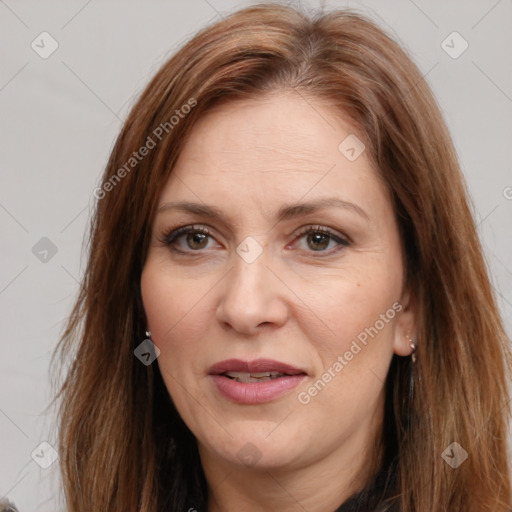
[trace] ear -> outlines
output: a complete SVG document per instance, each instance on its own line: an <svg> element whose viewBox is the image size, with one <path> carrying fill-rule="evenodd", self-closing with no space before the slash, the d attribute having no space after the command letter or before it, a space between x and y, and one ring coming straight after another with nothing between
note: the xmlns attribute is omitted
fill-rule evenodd
<svg viewBox="0 0 512 512"><path fill-rule="evenodd" d="M414 295L408 289L403 293L399 302L402 308L397 317L395 326L394 343L393 345L394 353L400 356L408 356L412 353L413 349L411 345L417 333L417 302Z"/></svg>

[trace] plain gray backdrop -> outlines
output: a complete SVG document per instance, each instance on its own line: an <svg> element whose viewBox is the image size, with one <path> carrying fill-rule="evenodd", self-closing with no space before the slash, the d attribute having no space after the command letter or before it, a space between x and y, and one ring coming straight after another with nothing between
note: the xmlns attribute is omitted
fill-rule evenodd
<svg viewBox="0 0 512 512"><path fill-rule="evenodd" d="M0 497L6 495L23 511L64 511L60 503L57 464L53 462L51 449L42 441L55 446L54 412L44 413L52 396L49 362L78 289L85 262L82 244L94 202L93 190L97 186L114 141L134 99L162 63L199 29L234 10L257 2L227 0L123 1L82 0L61 2L0 0L0 50L1 168L0 211L2 259L0 274L1 341L0 372ZM512 331L512 153L512 2L508 0L455 1L393 0L351 1L301 2L307 7L352 7L376 20L406 47L432 87L449 125L474 204L479 233L486 252L490 275L509 335Z"/></svg>

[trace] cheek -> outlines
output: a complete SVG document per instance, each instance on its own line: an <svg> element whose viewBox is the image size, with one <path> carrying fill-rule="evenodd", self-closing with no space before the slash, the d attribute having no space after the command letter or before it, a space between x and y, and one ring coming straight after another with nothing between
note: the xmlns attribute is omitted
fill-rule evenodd
<svg viewBox="0 0 512 512"><path fill-rule="evenodd" d="M202 327L198 321L199 313L201 306L200 302L201 296L200 287L194 287L194 283L189 280L180 279L175 272L167 272L158 265L149 261L142 272L141 283L141 292L149 330L152 334L152 339L161 351L166 351L172 347L173 354L177 351L179 352L190 345L189 340L195 339L195 333L201 331ZM178 343L181 338L180 332L186 328L188 334L186 343Z"/></svg>
<svg viewBox="0 0 512 512"><path fill-rule="evenodd" d="M381 264L361 269L343 269L342 273L333 274L314 283L305 280L296 292L308 306L298 318L308 318L300 323L303 330L308 333L308 338L313 342L317 341L317 349L332 358L347 350L353 340L359 336L363 342L368 329L375 335L375 326L379 334L374 338L391 342L394 321L398 312L392 306L400 298L401 273L390 267L384 268Z"/></svg>
<svg viewBox="0 0 512 512"><path fill-rule="evenodd" d="M196 287L188 280L180 279L175 271L171 274L165 267L149 261L144 268L141 278L141 292L149 330L151 331L153 341L160 351L157 363L168 391L181 416L189 418L195 415L194 408L190 406L188 390L198 397L202 396L200 390L196 388L195 376L200 374L201 337L206 330L200 320L208 317L201 310L205 304L201 299L205 292L199 293L200 287Z"/></svg>
<svg viewBox="0 0 512 512"><path fill-rule="evenodd" d="M354 270L321 281L322 286L305 286L304 291L309 290L306 302L311 308L302 316L301 329L306 335L319 358L318 373L308 387L301 389L300 402L312 416L325 417L325 411L330 411L327 416L337 424L343 424L348 416L353 418L356 425L376 407L382 391L393 353L394 327L401 308L398 302L400 295L401 273L391 266L384 268L381 263L363 272Z"/></svg>
<svg viewBox="0 0 512 512"><path fill-rule="evenodd" d="M394 279L373 273L372 278L363 276L353 280L329 280L330 285L315 293L309 292L310 311L302 317L301 328L319 356L321 364L317 366L318 372L308 386L301 389L298 399L311 418L327 418L335 425L347 424L347 417L353 418L349 423L356 428L376 408L382 392L393 353L394 326L401 308L397 302L399 285Z"/></svg>

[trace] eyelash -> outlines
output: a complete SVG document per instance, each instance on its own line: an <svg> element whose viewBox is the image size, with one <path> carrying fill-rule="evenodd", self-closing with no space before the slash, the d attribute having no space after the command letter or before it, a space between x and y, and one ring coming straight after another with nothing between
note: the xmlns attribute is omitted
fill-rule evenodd
<svg viewBox="0 0 512 512"><path fill-rule="evenodd" d="M169 249L176 253L182 254L199 253L204 252L201 250L192 250L186 251L176 248L176 241L182 236L186 234L201 234L212 237L211 233L206 227L200 226L187 225L175 229L173 228L164 232L159 240L161 243L169 247ZM295 235L298 239L308 234L320 234L328 236L339 245L332 250L307 251L313 253L323 253L329 256L339 251L342 247L346 247L350 245L349 240L340 236L336 233L322 226L315 226L311 225L304 228ZM316 255L313 257L326 257L322 255Z"/></svg>

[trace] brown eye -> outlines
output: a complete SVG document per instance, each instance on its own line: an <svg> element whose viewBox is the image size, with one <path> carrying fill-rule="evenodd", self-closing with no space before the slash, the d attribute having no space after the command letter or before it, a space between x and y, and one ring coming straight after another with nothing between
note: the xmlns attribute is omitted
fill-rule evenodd
<svg viewBox="0 0 512 512"><path fill-rule="evenodd" d="M300 233L299 233L298 238L300 239L304 238L306 247L305 251L308 252L324 253L328 255L338 251L341 247L339 246L349 246L350 242L335 232L321 226L309 226ZM333 246L331 250L329 250L329 245Z"/></svg>
<svg viewBox="0 0 512 512"><path fill-rule="evenodd" d="M202 233L188 233L185 239L188 246L192 249L201 249L207 246L208 235Z"/></svg>
<svg viewBox="0 0 512 512"><path fill-rule="evenodd" d="M327 248L329 244L330 240L330 236L323 233L309 233L307 236L307 242L310 246L313 250L323 250Z"/></svg>
<svg viewBox="0 0 512 512"><path fill-rule="evenodd" d="M208 241L211 237L209 232L205 227L185 226L171 231L164 235L161 241L172 250L178 252L198 252L207 247Z"/></svg>

